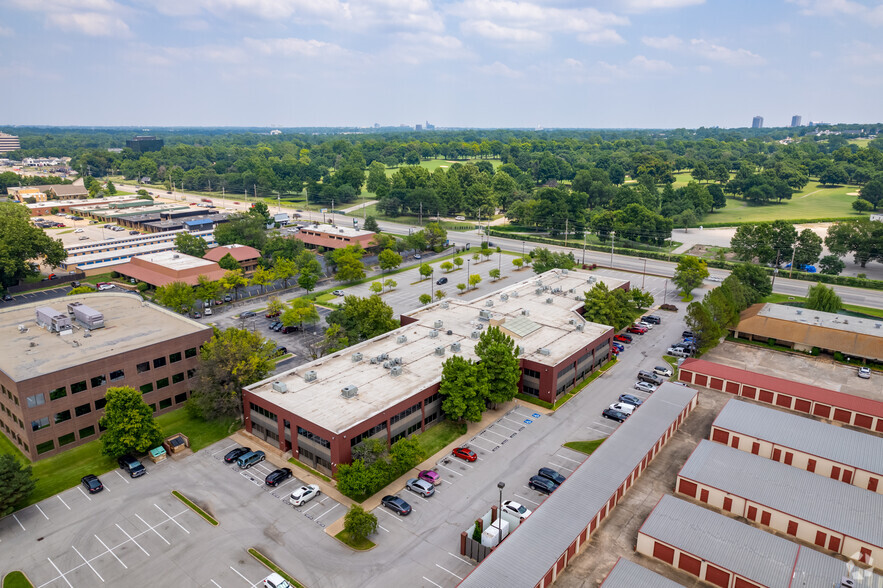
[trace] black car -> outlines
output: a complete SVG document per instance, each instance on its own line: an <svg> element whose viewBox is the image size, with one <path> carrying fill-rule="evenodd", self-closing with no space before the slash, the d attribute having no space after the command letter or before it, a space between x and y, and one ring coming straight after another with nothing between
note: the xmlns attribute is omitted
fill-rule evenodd
<svg viewBox="0 0 883 588"><path fill-rule="evenodd" d="M602 416L609 419L614 420L621 423L625 421L629 416L623 412L611 408L607 408L602 412Z"/></svg>
<svg viewBox="0 0 883 588"><path fill-rule="evenodd" d="M280 321L274 324L271 328L273 331L278 332L284 327L283 323Z"/></svg>
<svg viewBox="0 0 883 588"><path fill-rule="evenodd" d="M251 453L251 449L247 447L239 447L234 449L227 453L224 457L224 461L227 463L232 463L236 461L239 457L247 453Z"/></svg>
<svg viewBox="0 0 883 588"><path fill-rule="evenodd" d="M280 333L285 334L289 334L297 331L299 327L292 325L290 326L283 326L279 331Z"/></svg>
<svg viewBox="0 0 883 588"><path fill-rule="evenodd" d="M265 480L265 484L269 486L275 486L283 482L292 476L292 470L288 468L281 468L275 470L268 475Z"/></svg>
<svg viewBox="0 0 883 588"><path fill-rule="evenodd" d="M550 468L543 467L538 470L537 475L544 478L548 479L559 485L564 482L566 478L562 475L556 471Z"/></svg>
<svg viewBox="0 0 883 588"><path fill-rule="evenodd" d="M281 326L281 321L272 321L267 325L268 330L274 330L278 326L276 325Z"/></svg>
<svg viewBox="0 0 883 588"><path fill-rule="evenodd" d="M3 301L12 301L13 299L13 297L12 296L8 294L4 294L3 297Z"/></svg>
<svg viewBox="0 0 883 588"><path fill-rule="evenodd" d="M147 470L142 463L133 456L129 454L127 454L118 458L118 463L121 468L127 471L132 478L139 477L147 473Z"/></svg>
<svg viewBox="0 0 883 588"><path fill-rule="evenodd" d="M273 351L273 356L281 356L286 354L287 352L287 348L283 346L277 346Z"/></svg>
<svg viewBox="0 0 883 588"><path fill-rule="evenodd" d="M558 488L558 484L547 478L536 475L530 478L528 485L531 489L547 494L550 494Z"/></svg>
<svg viewBox="0 0 883 588"><path fill-rule="evenodd" d="M447 283L448 282L448 278L444 277L440 277L436 282L437 285L442 285Z"/></svg>
<svg viewBox="0 0 883 588"><path fill-rule="evenodd" d="M245 311L240 314L240 318L250 318L258 315L257 314L257 313L253 311ZM225 301L227 301L227 297L225 295Z"/></svg>
<svg viewBox="0 0 883 588"><path fill-rule="evenodd" d="M640 320L647 323L652 324L661 324L661 318L657 316L653 315L649 315L642 317Z"/></svg>
<svg viewBox="0 0 883 588"><path fill-rule="evenodd" d="M695 334L691 331L690 330L686 330L682 332L682 337L686 337L695 338Z"/></svg>
<svg viewBox="0 0 883 588"><path fill-rule="evenodd" d="M387 495L382 498L381 505L395 512L400 515L405 516L411 512L411 506L405 501L397 496L391 495Z"/></svg>
<svg viewBox="0 0 883 588"><path fill-rule="evenodd" d="M103 485L97 476L91 474L84 476L81 480L82 485L92 494L99 492L103 489Z"/></svg>

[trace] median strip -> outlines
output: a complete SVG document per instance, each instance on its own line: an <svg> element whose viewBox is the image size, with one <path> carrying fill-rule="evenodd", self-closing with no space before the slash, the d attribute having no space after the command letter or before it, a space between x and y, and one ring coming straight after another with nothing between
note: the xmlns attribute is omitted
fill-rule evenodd
<svg viewBox="0 0 883 588"><path fill-rule="evenodd" d="M220 523L209 514L190 500L177 491L172 491L172 495L177 498L193 510L208 522L214 526L220 525L218 524Z"/></svg>
<svg viewBox="0 0 883 588"><path fill-rule="evenodd" d="M293 588L304 588L304 585L296 580L290 575L288 574L273 562L254 548L249 548L247 552L269 569L283 577Z"/></svg>

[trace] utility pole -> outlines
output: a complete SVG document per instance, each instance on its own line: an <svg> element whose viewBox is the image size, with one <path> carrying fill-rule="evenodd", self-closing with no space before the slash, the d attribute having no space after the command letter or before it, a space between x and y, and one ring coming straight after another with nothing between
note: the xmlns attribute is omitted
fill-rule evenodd
<svg viewBox="0 0 883 588"><path fill-rule="evenodd" d="M615 237L615 231L611 231L611 258L610 267L613 268L614 245Z"/></svg>
<svg viewBox="0 0 883 588"><path fill-rule="evenodd" d="M566 218L565 229L565 239L564 246L567 247L568 236L569 224L569 220L570 219Z"/></svg>
<svg viewBox="0 0 883 588"><path fill-rule="evenodd" d="M584 243L582 259L582 265L585 265L586 242L587 234L586 236L586 232L584 229Z"/></svg>
<svg viewBox="0 0 883 588"><path fill-rule="evenodd" d="M277 191L277 213L281 213L281 191Z"/></svg>
<svg viewBox="0 0 883 588"><path fill-rule="evenodd" d="M419 221L419 225L422 226L422 201L420 204Z"/></svg>
<svg viewBox="0 0 883 588"><path fill-rule="evenodd" d="M257 202L257 195L256 188L256 184L253 184L254 194L255 202Z"/></svg>
<svg viewBox="0 0 883 588"><path fill-rule="evenodd" d="M642 278L642 290L644 287L645 280L646 274L646 268L647 260L645 257L644 260Z"/></svg>
<svg viewBox="0 0 883 588"><path fill-rule="evenodd" d="M789 276L789 280L791 277L793 272L794 266L794 262L796 254L796 246L792 248L792 256L790 265Z"/></svg>

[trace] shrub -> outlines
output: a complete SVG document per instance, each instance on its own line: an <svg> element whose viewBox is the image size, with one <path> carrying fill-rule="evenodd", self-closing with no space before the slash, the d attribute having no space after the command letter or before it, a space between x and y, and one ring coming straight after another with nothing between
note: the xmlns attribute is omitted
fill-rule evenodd
<svg viewBox="0 0 883 588"><path fill-rule="evenodd" d="M814 356L819 356L820 354L820 348L818 347L813 347L811 351L811 355Z"/></svg>
<svg viewBox="0 0 883 588"><path fill-rule="evenodd" d="M777 345L776 344L776 338L772 337L771 337L767 339L767 343L771 346Z"/></svg>
<svg viewBox="0 0 883 588"><path fill-rule="evenodd" d="M660 310L664 310L668 311L677 312L677 308L675 305L669 304L664 304L659 306Z"/></svg>
<svg viewBox="0 0 883 588"><path fill-rule="evenodd" d="M115 271L111 271L110 274L112 276L110 277L115 279L120 277L120 275L119 273Z"/></svg>
<svg viewBox="0 0 883 588"><path fill-rule="evenodd" d="M143 292L147 291L150 287L148 283L142 282L138 282L136 286L136 287L139 292Z"/></svg>
<svg viewBox="0 0 883 588"><path fill-rule="evenodd" d="M841 362L844 361L844 357L842 353L838 351L834 353L834 359Z"/></svg>

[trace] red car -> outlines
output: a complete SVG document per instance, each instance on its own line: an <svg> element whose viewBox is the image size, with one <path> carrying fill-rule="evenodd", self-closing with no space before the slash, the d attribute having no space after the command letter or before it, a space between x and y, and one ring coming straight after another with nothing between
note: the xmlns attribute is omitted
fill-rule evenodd
<svg viewBox="0 0 883 588"><path fill-rule="evenodd" d="M477 454L469 448L463 447L459 447L452 450L452 456L462 459L466 461L473 462L477 460Z"/></svg>
<svg viewBox="0 0 883 588"><path fill-rule="evenodd" d="M265 317L269 319L270 318L278 317L280 314L279 310L274 312L270 312L265 315Z"/></svg>
<svg viewBox="0 0 883 588"><path fill-rule="evenodd" d="M631 325L627 330L628 333L633 333L642 335L646 333L647 329L643 327L636 325Z"/></svg>
<svg viewBox="0 0 883 588"><path fill-rule="evenodd" d="M612 338L616 341L623 343L631 343L632 341L632 337L628 335L624 334L617 334Z"/></svg>

